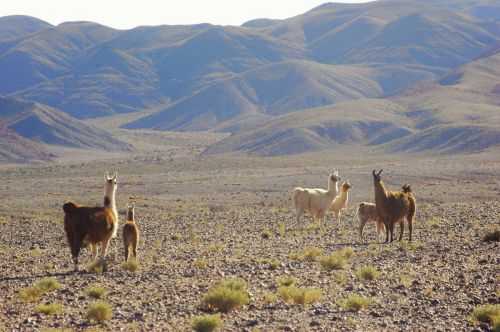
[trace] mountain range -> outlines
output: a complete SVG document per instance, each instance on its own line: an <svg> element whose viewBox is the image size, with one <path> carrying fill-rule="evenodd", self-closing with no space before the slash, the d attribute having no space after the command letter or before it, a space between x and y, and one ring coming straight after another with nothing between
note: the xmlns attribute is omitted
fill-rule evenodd
<svg viewBox="0 0 500 332"><path fill-rule="evenodd" d="M111 137L109 133L97 129L78 131L93 136L64 139L65 131L48 129L57 122L88 127L82 120L132 112L145 112L123 127L127 129L146 129L182 131L222 131L232 133L229 137L210 147L205 153L241 152L268 155L290 154L334 148L339 144L370 145L388 152L410 152L433 151L455 153L482 150L499 144L500 78L500 2L493 0L380 0L361 4L327 3L301 15L282 20L256 19L239 26L218 26L207 24L184 26L143 26L128 30L118 30L90 22L70 22L54 26L32 17L10 16L0 18L0 71L6 79L0 80L0 95L11 102L30 103L38 112L21 126L11 121L3 125L12 134L44 144L59 144L85 148L128 149L127 145ZM46 130L55 134L33 134L42 118Z"/></svg>

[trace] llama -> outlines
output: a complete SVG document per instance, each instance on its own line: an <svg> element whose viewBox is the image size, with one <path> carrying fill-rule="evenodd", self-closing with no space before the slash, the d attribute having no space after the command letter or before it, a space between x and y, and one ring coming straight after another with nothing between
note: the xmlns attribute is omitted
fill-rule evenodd
<svg viewBox="0 0 500 332"><path fill-rule="evenodd" d="M364 227L367 222L375 222L376 224L377 235L377 239L379 239L382 232L385 231L385 226L378 216L376 206L374 203L365 202L361 202L359 205L354 218L358 217L359 227L359 232L360 240L363 241L363 231Z"/></svg>
<svg viewBox="0 0 500 332"><path fill-rule="evenodd" d="M340 224L341 218L341 213L343 209L347 209L348 202L349 198L349 191L352 187L350 183L347 181L342 184L342 185L340 194L337 195L331 205L330 208L334 213L336 221Z"/></svg>
<svg viewBox="0 0 500 332"><path fill-rule="evenodd" d="M338 182L341 179L337 170L329 176L328 190L317 188L306 188L296 187L293 191L293 200L296 211L296 222L299 223L304 211L308 211L312 216L314 221L318 220L324 222L327 210L338 193Z"/></svg>
<svg viewBox="0 0 500 332"><path fill-rule="evenodd" d="M409 185L404 185L401 192L393 192L387 191L384 184L381 179L382 169L377 174L374 169L372 173L374 181L375 202L378 216L384 223L386 231L386 238L385 243L389 242L389 232L391 243L394 239L394 224L399 222L401 224L399 241L401 241L404 233L404 218L407 218L409 229L409 241L412 241L412 225L416 210L416 201Z"/></svg>
<svg viewBox="0 0 500 332"><path fill-rule="evenodd" d="M129 261L131 254L134 256L134 259L137 259L137 248L139 240L139 229L135 221L135 205L134 203L128 204L127 209L127 220L123 228L123 237L125 253L125 262Z"/></svg>
<svg viewBox="0 0 500 332"><path fill-rule="evenodd" d="M116 209L115 197L117 186L117 173L112 177L106 174L105 176L104 207L93 207L79 206L72 202L64 203L63 208L65 214L64 221L64 227L67 237L76 271L78 270L78 259L81 248L88 244L91 248L93 261L97 258L98 252L97 244L101 244L101 253L103 261L107 254L107 249L111 238L116 236L118 225L118 215Z"/></svg>

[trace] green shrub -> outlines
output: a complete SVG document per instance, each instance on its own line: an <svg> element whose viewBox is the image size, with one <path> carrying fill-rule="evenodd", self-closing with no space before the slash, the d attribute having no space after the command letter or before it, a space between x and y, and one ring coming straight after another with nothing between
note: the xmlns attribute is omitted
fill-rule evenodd
<svg viewBox="0 0 500 332"><path fill-rule="evenodd" d="M472 313L471 317L474 322L480 322L498 326L500 323L500 304L489 304L485 305L482 305L475 308Z"/></svg>
<svg viewBox="0 0 500 332"><path fill-rule="evenodd" d="M219 314L215 314L217 315L206 315L194 317L192 321L192 329L197 332L210 332L215 331L221 328L223 324L222 320Z"/></svg>
<svg viewBox="0 0 500 332"><path fill-rule="evenodd" d="M22 288L19 292L19 296L22 301L27 303L31 302L35 302L39 300L43 294L43 291L35 287L25 287L27 288Z"/></svg>
<svg viewBox="0 0 500 332"><path fill-rule="evenodd" d="M48 315L52 315L62 313L63 309L63 307L61 304L53 303L51 304L41 304L36 307L36 311L43 314Z"/></svg>
<svg viewBox="0 0 500 332"><path fill-rule="evenodd" d="M332 253L331 255L327 256L321 257L319 261L322 268L327 271L338 270L342 270L345 266L347 261L345 257L342 256L337 253Z"/></svg>
<svg viewBox="0 0 500 332"><path fill-rule="evenodd" d="M48 277L42 279L35 284L35 287L39 289L43 292L45 293L54 290L58 289L61 287L60 283L54 278Z"/></svg>
<svg viewBox="0 0 500 332"><path fill-rule="evenodd" d="M293 286L283 286L278 288L278 294L285 302L290 303L305 305L309 304L314 303L320 300L322 293L320 289L314 288L300 288Z"/></svg>
<svg viewBox="0 0 500 332"><path fill-rule="evenodd" d="M107 292L105 288L100 286L91 286L86 289L86 294L90 297L96 299L100 299L104 298Z"/></svg>
<svg viewBox="0 0 500 332"><path fill-rule="evenodd" d="M278 280L277 281L279 286L284 286L286 287L293 286L297 283L297 279L293 277L289 276L285 276L278 278Z"/></svg>
<svg viewBox="0 0 500 332"><path fill-rule="evenodd" d="M375 267L371 266L365 266L358 269L355 274L361 280L365 280L370 281L376 279L380 274L380 273Z"/></svg>
<svg viewBox="0 0 500 332"><path fill-rule="evenodd" d="M307 247L309 248L305 248L302 254L302 259L306 261L316 261L319 256L323 253L323 250L321 248L313 247Z"/></svg>
<svg viewBox="0 0 500 332"><path fill-rule="evenodd" d="M102 301L98 301L91 304L89 306L87 310L86 318L90 321L94 321L100 323L104 321L108 320L112 318L112 309L111 305L106 302Z"/></svg>
<svg viewBox="0 0 500 332"><path fill-rule="evenodd" d="M278 299L278 296L275 294L271 292L266 292L265 294L264 292L263 299L264 303L269 304L275 303Z"/></svg>
<svg viewBox="0 0 500 332"><path fill-rule="evenodd" d="M220 282L208 291L206 295L203 297L202 302L203 306L209 310L214 310L226 313L249 303L249 297L246 283L243 279L237 278L232 278Z"/></svg>
<svg viewBox="0 0 500 332"><path fill-rule="evenodd" d="M373 301L372 299L358 295L354 294L352 294L343 300L339 300L339 304L343 309L356 312L368 307Z"/></svg>
<svg viewBox="0 0 500 332"><path fill-rule="evenodd" d="M125 270L131 272L135 272L138 270L139 266L138 262L134 259L132 259L126 262L122 263L121 267Z"/></svg>

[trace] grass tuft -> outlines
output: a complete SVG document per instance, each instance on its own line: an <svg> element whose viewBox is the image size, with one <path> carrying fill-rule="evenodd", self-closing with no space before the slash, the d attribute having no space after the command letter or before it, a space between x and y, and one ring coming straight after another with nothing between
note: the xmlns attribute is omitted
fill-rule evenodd
<svg viewBox="0 0 500 332"><path fill-rule="evenodd" d="M313 247L308 247L306 248L305 248L302 254L302 258L303 260L313 262L311 261L316 261L318 257L322 255L323 251L321 248Z"/></svg>
<svg viewBox="0 0 500 332"><path fill-rule="evenodd" d="M112 309L111 305L106 302L102 301L96 301L98 302L91 303L88 307L86 317L90 322L94 321L99 323L103 322L112 318Z"/></svg>
<svg viewBox="0 0 500 332"><path fill-rule="evenodd" d="M278 294L285 302L303 305L306 305L317 302L321 299L322 293L320 289L314 288L300 288L293 286L283 286L278 288Z"/></svg>
<svg viewBox="0 0 500 332"><path fill-rule="evenodd" d="M60 284L55 278L49 277L42 279L35 284L35 287L39 289L44 293L58 289L62 286Z"/></svg>
<svg viewBox="0 0 500 332"><path fill-rule="evenodd" d="M486 305L481 305L475 308L472 313L471 318L474 322L479 323L486 323L493 326L493 331L497 331L500 330L500 304L488 304Z"/></svg>
<svg viewBox="0 0 500 332"><path fill-rule="evenodd" d="M49 304L41 304L37 306L35 310L40 313L47 315L53 315L58 314L63 312L63 306L60 304L56 303L53 303Z"/></svg>
<svg viewBox="0 0 500 332"><path fill-rule="evenodd" d="M138 270L139 266L138 262L134 259L132 259L126 262L122 263L121 267L125 270L131 272L135 272Z"/></svg>
<svg viewBox="0 0 500 332"><path fill-rule="evenodd" d="M28 287L21 289L19 292L19 296L22 301L27 303L34 302L38 301L41 297L43 295L43 291L35 287Z"/></svg>
<svg viewBox="0 0 500 332"><path fill-rule="evenodd" d="M206 315L194 317L192 321L192 329L197 332L212 332L217 330L221 328L223 324L222 320L219 314L214 314L216 315Z"/></svg>
<svg viewBox="0 0 500 332"><path fill-rule="evenodd" d="M319 261L322 268L327 271L338 270L342 270L345 266L347 261L346 258L342 256L337 253L332 253L331 255L327 256L321 257Z"/></svg>
<svg viewBox="0 0 500 332"><path fill-rule="evenodd" d="M221 281L208 291L202 300L202 305L209 310L214 310L225 313L229 312L249 303L249 297L246 283L243 279L237 278L232 278Z"/></svg>
<svg viewBox="0 0 500 332"><path fill-rule="evenodd" d="M100 299L104 298L107 292L107 291L104 287L98 286L91 286L86 289L86 294L90 297L96 299Z"/></svg>
<svg viewBox="0 0 500 332"><path fill-rule="evenodd" d="M338 304L344 309L350 311L356 312L366 308L373 303L373 299L354 294L350 294L346 299L340 300Z"/></svg>
<svg viewBox="0 0 500 332"><path fill-rule="evenodd" d="M296 285L297 281L297 279L293 277L289 276L285 276L278 278L278 280L277 281L279 286L283 286L287 287Z"/></svg>
<svg viewBox="0 0 500 332"><path fill-rule="evenodd" d="M375 267L371 266L366 266L359 268L355 273L359 280L370 281L377 279L380 274L380 273Z"/></svg>

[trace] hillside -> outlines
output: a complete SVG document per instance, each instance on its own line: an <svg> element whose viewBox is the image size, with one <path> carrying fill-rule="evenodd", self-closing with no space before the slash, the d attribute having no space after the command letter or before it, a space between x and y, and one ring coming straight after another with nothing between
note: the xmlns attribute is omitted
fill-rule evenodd
<svg viewBox="0 0 500 332"><path fill-rule="evenodd" d="M94 149L112 151L124 151L130 148L128 145L112 137L109 133L86 124L46 105L9 98L0 97L0 120L3 127L9 135L9 140L17 140L27 146L42 150L39 144L54 145L68 147L87 149ZM23 137L20 141L18 136Z"/></svg>
<svg viewBox="0 0 500 332"><path fill-rule="evenodd" d="M158 123L150 118L129 127L153 124L157 128L178 130L197 129L200 119L232 119L243 110L233 108L237 100L220 104L219 100L241 96L257 116L253 121L259 120L262 114L275 114L331 104L364 96L384 97L402 90L418 81L435 79L482 54L500 41L499 5L491 0L452 0L433 2L387 0L361 4L326 4L301 15L285 20L256 20L245 23L242 27L208 25L139 27L131 30L120 31L89 22L73 22L47 28L0 43L0 71L11 79L0 82L0 94L15 96L49 105L78 118L91 118L119 113L158 109L161 114L154 119L165 119L165 123ZM246 84L248 73L252 73L254 82L265 82L269 77L280 77L284 64L308 62L310 68L317 67L329 78L337 67L324 67L343 65L368 68L364 80L384 91L374 94L372 87L363 92L338 90L328 82L317 82L317 70L299 69L304 86L297 87L302 96L285 101L273 90L271 98L250 99L239 83ZM214 99L217 115L210 106L205 115L198 108L187 115L182 111L186 104L210 104ZM293 85L297 76L291 75L284 85ZM178 116L163 116L169 108ZM360 83L360 89L365 89L365 83ZM208 123L219 125L219 120Z"/></svg>
<svg viewBox="0 0 500 332"><path fill-rule="evenodd" d="M21 38L48 28L53 27L48 23L33 17L16 15L9 16L0 17L0 42L5 41Z"/></svg>
<svg viewBox="0 0 500 332"><path fill-rule="evenodd" d="M207 149L206 153L242 152L263 155L282 155L330 149L340 145L368 145L378 149L394 152L423 152L458 153L480 151L500 144L500 51L491 55L482 57L453 71L437 82L427 84L419 88L411 89L403 94L385 100L364 99L338 104L334 106L290 114L268 121L266 125L252 128L233 135Z"/></svg>
<svg viewBox="0 0 500 332"><path fill-rule="evenodd" d="M24 138L8 128L0 120L0 163L21 163L37 161L46 161L51 159L55 156L48 152L44 146L31 140Z"/></svg>

